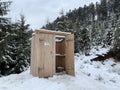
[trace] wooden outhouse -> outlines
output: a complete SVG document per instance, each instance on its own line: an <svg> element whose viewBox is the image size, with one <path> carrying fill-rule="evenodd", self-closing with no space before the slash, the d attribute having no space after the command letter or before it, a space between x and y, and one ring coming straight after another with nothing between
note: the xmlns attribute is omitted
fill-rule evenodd
<svg viewBox="0 0 120 90"><path fill-rule="evenodd" d="M32 36L31 51L31 64L30 71L33 76L42 77L50 77L57 74L65 73L71 75L75 76L74 65L74 34L73 34L66 32L55 31L45 30L36 30L34 35Z"/></svg>

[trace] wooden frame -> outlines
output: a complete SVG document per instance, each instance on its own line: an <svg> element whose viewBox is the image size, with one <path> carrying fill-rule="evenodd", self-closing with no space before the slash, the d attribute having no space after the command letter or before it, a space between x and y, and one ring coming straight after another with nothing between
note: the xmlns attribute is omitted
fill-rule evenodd
<svg viewBox="0 0 120 90"><path fill-rule="evenodd" d="M32 36L31 45L31 64L30 71L33 76L42 77L50 77L56 74L57 73L57 69L55 68L61 67L65 68L63 69L66 73L67 74L75 76L73 75L75 75L74 68L74 34L63 32L56 31L44 30L36 30L34 35ZM61 42L56 42L55 38L59 38L63 41L58 40Z"/></svg>

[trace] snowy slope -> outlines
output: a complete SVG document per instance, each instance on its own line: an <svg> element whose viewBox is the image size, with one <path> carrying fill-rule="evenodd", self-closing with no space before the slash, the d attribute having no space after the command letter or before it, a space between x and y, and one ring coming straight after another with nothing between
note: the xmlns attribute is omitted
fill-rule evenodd
<svg viewBox="0 0 120 90"><path fill-rule="evenodd" d="M31 74L30 76L30 71L29 69L26 71L20 74L9 75L9 76L4 77L0 78L0 90L120 90L120 63L115 63L112 58L108 60L105 61L104 64L101 64L101 62L90 62L90 59L95 57L96 52L97 53L102 54L108 51L108 49L101 49L100 51L96 51L93 49L92 51L91 49L91 54L90 56L86 56L77 54L75 56L75 66L76 76L74 77L67 75L62 75L56 76L56 75L47 79L34 77ZM110 66L113 65L115 66Z"/></svg>

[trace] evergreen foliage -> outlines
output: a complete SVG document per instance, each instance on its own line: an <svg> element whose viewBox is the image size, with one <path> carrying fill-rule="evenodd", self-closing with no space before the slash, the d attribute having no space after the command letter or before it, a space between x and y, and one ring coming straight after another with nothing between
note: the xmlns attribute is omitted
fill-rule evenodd
<svg viewBox="0 0 120 90"><path fill-rule="evenodd" d="M75 37L75 52L79 52L86 53L87 50L87 53L89 53L89 50L91 48L92 48L95 46L102 46L104 47L109 46L114 47L115 44L113 43L117 42L116 39L118 38L118 34L116 37L116 34L114 39L114 33L117 32L116 29L120 23L120 0L100 0L100 2L96 2L96 4L91 3L87 6L88 5L84 5L84 7L79 7L78 9L70 10L66 14L62 14L61 17L56 17L58 18L51 23L49 23L49 25L44 26L44 28L53 30L57 30L66 31L74 33ZM53 28L46 28L50 25ZM63 12L63 11L64 10L60 11ZM87 29L87 34L86 32Z"/></svg>
<svg viewBox="0 0 120 90"><path fill-rule="evenodd" d="M116 53L120 52L120 0L100 0L100 2L96 2L96 4L90 3L90 5L84 5L84 7L79 7L78 9L70 10L65 15L64 10L61 10L60 14L61 16L56 18L53 22L49 22L49 20L47 20L47 24L41 28L48 29L58 31L62 31L74 33L75 37L75 52L79 52L85 54L85 55L89 55L89 50L94 47L101 46L106 47L110 46L111 47L111 51L118 52ZM26 24L25 18L22 14L20 19L16 23L11 22L10 18L5 17L5 15L7 15L9 11L9 7L11 3L11 1L5 1L5 2L0 0L0 76L5 75L7 75L13 73L19 73L23 71L29 66L30 60L30 39L32 32L33 31L29 28L29 24ZM118 55L117 53L118 57L120 57L119 53Z"/></svg>
<svg viewBox="0 0 120 90"><path fill-rule="evenodd" d="M120 27L119 27L115 30L114 39L114 50L120 50Z"/></svg>
<svg viewBox="0 0 120 90"><path fill-rule="evenodd" d="M10 32L9 28L11 27L11 23L9 19L4 17L4 15L6 15L9 9L8 8L11 3L12 2L7 1L9 2L4 2L0 1L0 76L2 72L6 72L5 71L3 68L8 66L5 66L6 62L5 57L4 56L8 41L9 41L10 36L9 32Z"/></svg>
<svg viewBox="0 0 120 90"><path fill-rule="evenodd" d="M88 54L90 49L90 45L88 44L90 44L90 40L88 34L89 36L89 31L85 28L83 28L80 32L80 43L81 41L80 46L81 46L80 49L86 56Z"/></svg>
<svg viewBox="0 0 120 90"><path fill-rule="evenodd" d="M29 24L25 24L25 20L23 15L21 15L21 19L18 21L14 23L11 22L10 18L4 17L4 15L8 15L7 14L9 10L9 8L8 10L10 4L12 3L9 1L4 2L0 1L0 76L4 75L8 75L12 73L19 73L23 71L29 66L30 60L30 39L32 32L31 28L30 30L29 28Z"/></svg>

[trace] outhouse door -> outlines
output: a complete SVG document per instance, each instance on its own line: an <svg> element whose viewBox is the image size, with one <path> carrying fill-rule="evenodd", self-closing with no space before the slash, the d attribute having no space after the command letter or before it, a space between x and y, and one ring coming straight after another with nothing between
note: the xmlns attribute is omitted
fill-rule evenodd
<svg viewBox="0 0 120 90"><path fill-rule="evenodd" d="M38 56L39 56L38 71L39 76L42 77L49 77L53 75L55 71L54 69L55 57L54 56L55 52L53 51L55 51L55 47L54 42L55 44L54 39L54 35L50 34L41 34L37 37L39 37L38 40L39 40L39 44L38 45L39 49L37 50L39 54Z"/></svg>
<svg viewBox="0 0 120 90"><path fill-rule="evenodd" d="M74 34L69 34L71 35L66 35L66 47L65 51L66 55L65 63L66 73L73 76L75 75L74 66Z"/></svg>

